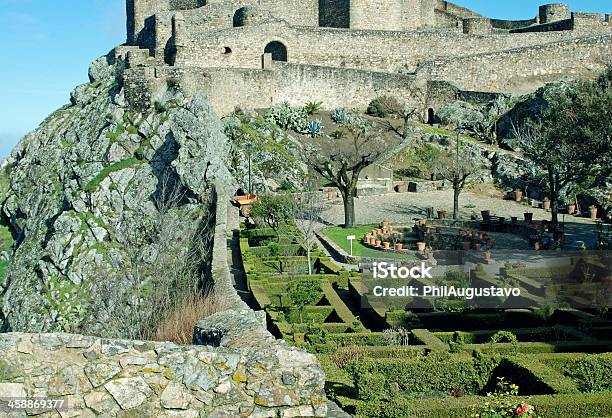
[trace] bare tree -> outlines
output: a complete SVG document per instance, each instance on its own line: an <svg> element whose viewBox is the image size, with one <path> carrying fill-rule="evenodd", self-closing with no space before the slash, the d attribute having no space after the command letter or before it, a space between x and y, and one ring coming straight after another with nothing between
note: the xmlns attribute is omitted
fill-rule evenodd
<svg viewBox="0 0 612 418"><path fill-rule="evenodd" d="M468 180L473 176L480 172L480 168L477 159L474 155L464 148L455 155L448 153L444 153L440 159L436 163L433 170L436 175L452 183L453 191L453 219L458 219L459 213L459 198L461 193L467 184Z"/></svg>
<svg viewBox="0 0 612 418"><path fill-rule="evenodd" d="M367 167L379 161L389 154L389 152L401 144L403 137L390 131L386 125L382 123L370 122L360 118L353 118L350 122L326 137L310 139L311 148L308 162L312 169L339 189L343 200L345 217L344 227L349 228L355 224L355 208L354 199L357 194L357 185L361 172Z"/></svg>
<svg viewBox="0 0 612 418"><path fill-rule="evenodd" d="M302 235L299 238L301 244L307 251L308 272L309 276L313 274L311 256L312 249L317 240L316 233L316 229L321 217L321 213L323 209L323 200L321 194L311 190L309 186L306 192L296 196L294 212L296 226Z"/></svg>

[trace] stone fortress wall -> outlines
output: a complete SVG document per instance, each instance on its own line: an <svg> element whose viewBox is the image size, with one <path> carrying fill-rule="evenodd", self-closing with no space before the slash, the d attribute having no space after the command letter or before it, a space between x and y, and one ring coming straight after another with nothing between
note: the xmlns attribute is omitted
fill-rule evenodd
<svg viewBox="0 0 612 418"><path fill-rule="evenodd" d="M216 110L222 114L232 111L234 106L255 107L268 106L283 100L321 101L327 106L343 105L364 108L374 93L388 92L401 97L410 97L415 84L427 85L427 81L443 80L466 90L519 93L531 91L546 82L564 78L591 77L602 70L609 59L612 28L609 15L571 12L565 4L542 5L533 19L515 20L489 19L456 4L440 0L396 0L390 1L336 0L258 0L127 0L128 27L133 33L123 51L126 55L125 79L131 80L128 89L136 107L150 105L167 86L168 80L180 80L187 91L203 90L208 94ZM438 102L431 93L428 101Z"/></svg>

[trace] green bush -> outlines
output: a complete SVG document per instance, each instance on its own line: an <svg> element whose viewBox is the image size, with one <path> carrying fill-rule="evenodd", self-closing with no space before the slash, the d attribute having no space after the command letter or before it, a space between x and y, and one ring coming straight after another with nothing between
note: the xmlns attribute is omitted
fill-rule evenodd
<svg viewBox="0 0 612 418"><path fill-rule="evenodd" d="M369 104L367 110L366 114L373 116L383 118L393 115L401 116L404 112L404 108L396 98L389 96L381 96L372 100Z"/></svg>
<svg viewBox="0 0 612 418"><path fill-rule="evenodd" d="M500 362L500 358L481 355L472 357L446 354L447 355L430 355L421 359L368 359L358 363L352 363L347 366L347 370L352 377L360 399L367 400L363 395L369 393L367 374L379 373L386 377L387 384L396 383L400 391L410 393L428 394L433 393L445 393L450 394L453 389L460 388L463 393L474 394L481 393L489 381L493 371Z"/></svg>
<svg viewBox="0 0 612 418"><path fill-rule="evenodd" d="M575 383L580 391L585 393L602 392L612 391L612 354L608 353L604 354L575 354L559 356L552 356L548 359L543 359L542 362L558 371Z"/></svg>
<svg viewBox="0 0 612 418"><path fill-rule="evenodd" d="M578 393L577 387L571 380L552 368L545 365L532 356L524 355L504 358L495 372L495 376L507 378L509 381L520 385L520 395L544 394L563 393Z"/></svg>
<svg viewBox="0 0 612 418"><path fill-rule="evenodd" d="M413 329L412 332L414 336L416 341L422 344L429 346L430 349L435 350L447 350L447 345L445 344L432 333L428 330L424 329Z"/></svg>

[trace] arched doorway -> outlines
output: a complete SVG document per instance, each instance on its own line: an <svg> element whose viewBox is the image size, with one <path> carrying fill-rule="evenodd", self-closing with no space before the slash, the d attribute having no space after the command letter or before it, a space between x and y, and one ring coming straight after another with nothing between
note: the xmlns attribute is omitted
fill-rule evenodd
<svg viewBox="0 0 612 418"><path fill-rule="evenodd" d="M435 114L434 109L430 108L429 108L427 112L427 124L432 125L435 123Z"/></svg>
<svg viewBox="0 0 612 418"><path fill-rule="evenodd" d="M272 53L272 61L280 61L287 62L287 50L286 46L282 43L278 41L274 41L267 44L264 50L264 53Z"/></svg>

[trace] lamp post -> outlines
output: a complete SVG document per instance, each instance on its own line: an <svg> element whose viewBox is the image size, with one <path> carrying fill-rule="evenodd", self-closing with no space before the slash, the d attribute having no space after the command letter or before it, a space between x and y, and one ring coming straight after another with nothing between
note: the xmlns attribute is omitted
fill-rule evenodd
<svg viewBox="0 0 612 418"><path fill-rule="evenodd" d="M247 143L246 146L247 153L248 159L248 195L251 196L252 194L252 188L251 167L251 159L253 146L251 143Z"/></svg>

